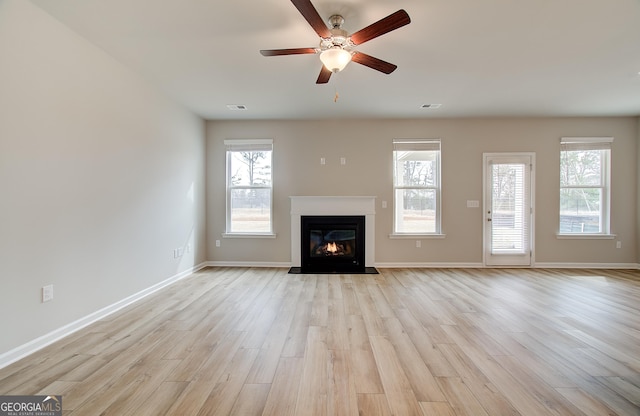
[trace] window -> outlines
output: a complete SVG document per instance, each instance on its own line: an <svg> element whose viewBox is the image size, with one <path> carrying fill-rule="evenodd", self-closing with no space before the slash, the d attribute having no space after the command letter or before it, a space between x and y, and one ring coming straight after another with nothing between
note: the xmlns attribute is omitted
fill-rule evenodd
<svg viewBox="0 0 640 416"><path fill-rule="evenodd" d="M600 234L605 235L610 233L609 217L610 199L610 157L612 138L561 138L560 177L560 217L559 234L592 235Z"/></svg>
<svg viewBox="0 0 640 416"><path fill-rule="evenodd" d="M272 140L268 139L260 140L225 140L226 152L227 181L226 194L226 234L272 234Z"/></svg>
<svg viewBox="0 0 640 416"><path fill-rule="evenodd" d="M440 205L440 140L396 139L393 142L394 172L394 234L441 234Z"/></svg>

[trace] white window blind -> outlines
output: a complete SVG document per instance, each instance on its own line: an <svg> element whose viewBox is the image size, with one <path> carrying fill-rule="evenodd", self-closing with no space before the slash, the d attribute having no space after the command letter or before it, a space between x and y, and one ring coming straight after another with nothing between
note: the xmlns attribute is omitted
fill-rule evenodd
<svg viewBox="0 0 640 416"><path fill-rule="evenodd" d="M613 137L563 137L561 140L561 151L597 150L602 150L611 149L611 145L613 141Z"/></svg>
<svg viewBox="0 0 640 416"><path fill-rule="evenodd" d="M271 151L273 147L273 139L228 139L223 141L227 151Z"/></svg>
<svg viewBox="0 0 640 416"><path fill-rule="evenodd" d="M521 254L526 253L530 250L529 241L530 204L529 199L530 192L528 188L530 168L528 164L522 163L492 163L492 199L491 203L492 253L497 254Z"/></svg>
<svg viewBox="0 0 640 416"><path fill-rule="evenodd" d="M421 151L419 150L428 151L440 151L440 140L428 140L406 139L393 139L393 147L394 151Z"/></svg>

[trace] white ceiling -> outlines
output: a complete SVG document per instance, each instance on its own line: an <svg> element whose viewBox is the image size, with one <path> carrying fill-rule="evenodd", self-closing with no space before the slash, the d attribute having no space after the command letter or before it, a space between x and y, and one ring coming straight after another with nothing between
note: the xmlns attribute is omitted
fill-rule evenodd
<svg viewBox="0 0 640 416"><path fill-rule="evenodd" d="M323 86L315 84L321 65L317 55L262 57L258 50L317 46L319 38L289 0L31 0L37 5L91 42L168 93L173 98L206 119L253 119L483 117L508 116L612 116L640 115L640 0L311 0L323 19L337 13L345 17L344 27L350 34L402 8L408 12L413 23L358 46L358 50L398 65L397 71L388 76L353 62ZM443 104L439 109L421 109L426 102ZM247 111L230 111L229 105L246 105Z"/></svg>

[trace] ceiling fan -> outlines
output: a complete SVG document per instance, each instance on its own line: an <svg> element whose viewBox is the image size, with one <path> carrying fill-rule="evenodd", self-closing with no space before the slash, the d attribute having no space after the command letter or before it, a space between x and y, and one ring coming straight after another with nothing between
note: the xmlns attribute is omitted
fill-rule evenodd
<svg viewBox="0 0 640 416"><path fill-rule="evenodd" d="M320 60L324 62L316 83L323 84L328 82L332 74L341 71L351 61L358 63L386 74L392 73L398 66L355 50L356 46L406 25L412 21L406 11L402 9L350 35L341 27L345 19L339 15L332 15L329 19L330 29L324 22L310 0L291 0L294 5L321 38L319 47L261 50L262 56L275 56L305 54L320 54Z"/></svg>

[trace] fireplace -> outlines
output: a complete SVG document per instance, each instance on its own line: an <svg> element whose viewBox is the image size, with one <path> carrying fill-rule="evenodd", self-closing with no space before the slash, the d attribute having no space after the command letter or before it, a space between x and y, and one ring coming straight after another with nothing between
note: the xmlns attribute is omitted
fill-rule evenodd
<svg viewBox="0 0 640 416"><path fill-rule="evenodd" d="M301 272L306 273L333 273L337 272L352 273L363 273L365 269L365 216L301 216Z"/></svg>
<svg viewBox="0 0 640 416"><path fill-rule="evenodd" d="M303 252L310 256L310 246L306 244L306 249L302 250L302 217L306 216L315 217L364 217L364 224L362 225L363 243L358 245L360 254L364 256L364 263L365 273L377 273L375 266L375 238L376 234L375 227L375 197L369 196L291 196L291 268L290 273L301 273ZM323 262L323 260L316 258L314 262ZM358 263L362 264L359 258ZM354 271L350 273L358 273Z"/></svg>

